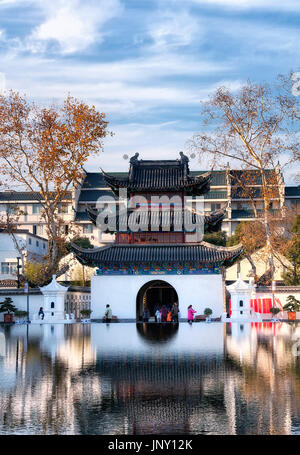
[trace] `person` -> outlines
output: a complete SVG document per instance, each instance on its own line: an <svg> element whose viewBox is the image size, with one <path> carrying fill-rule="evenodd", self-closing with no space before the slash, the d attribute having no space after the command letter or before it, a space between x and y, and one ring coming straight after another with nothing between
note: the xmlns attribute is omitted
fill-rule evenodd
<svg viewBox="0 0 300 455"><path fill-rule="evenodd" d="M155 314L156 322L160 323L161 321L161 313L159 309L157 309Z"/></svg>
<svg viewBox="0 0 300 455"><path fill-rule="evenodd" d="M106 307L106 309L104 317L107 323L110 323L112 318L112 311L109 304L107 304Z"/></svg>
<svg viewBox="0 0 300 455"><path fill-rule="evenodd" d="M38 315L43 321L44 318L44 314L43 307L40 307Z"/></svg>
<svg viewBox="0 0 300 455"><path fill-rule="evenodd" d="M172 322L172 314L171 309L169 312L168 310L167 317L167 322Z"/></svg>
<svg viewBox="0 0 300 455"><path fill-rule="evenodd" d="M167 308L165 305L163 305L161 311L161 322L167 322L168 309Z"/></svg>
<svg viewBox="0 0 300 455"><path fill-rule="evenodd" d="M176 303L175 301L172 307L172 321L178 323L178 319L179 309L177 301Z"/></svg>
<svg viewBox="0 0 300 455"><path fill-rule="evenodd" d="M143 316L143 322L148 322L149 318L149 312L147 308L148 307L145 307L143 313L142 318Z"/></svg>
<svg viewBox="0 0 300 455"><path fill-rule="evenodd" d="M159 306L156 304L154 308L154 312L155 322L158 322L157 317L157 313L158 311L160 316Z"/></svg>
<svg viewBox="0 0 300 455"><path fill-rule="evenodd" d="M194 317L194 315L197 311L192 308L192 305L189 305L188 308L188 323L192 324Z"/></svg>

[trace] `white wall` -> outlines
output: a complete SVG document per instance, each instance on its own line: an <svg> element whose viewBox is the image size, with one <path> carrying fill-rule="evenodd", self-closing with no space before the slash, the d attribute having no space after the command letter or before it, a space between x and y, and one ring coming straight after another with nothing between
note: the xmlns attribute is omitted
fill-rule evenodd
<svg viewBox="0 0 300 455"><path fill-rule="evenodd" d="M2 294L0 297L0 301L3 302L5 298L5 297L9 297L13 300L13 304L18 310L27 311L27 296L25 295L13 295L9 294L9 290L6 296ZM44 305L43 296L41 295L29 295L29 319L33 319L33 314L38 313L40 307ZM3 322L4 318L4 314L0 312L0 322Z"/></svg>
<svg viewBox="0 0 300 455"><path fill-rule="evenodd" d="M136 319L136 297L141 287L146 283L153 280L161 280L165 281L174 287L178 296L181 317L186 318L188 305L192 304L198 314L203 314L205 307L210 307L213 311L212 317L220 317L223 312L222 276L218 275L136 275L111 275L93 276L91 282L91 306L93 319L101 319L105 312L106 303L111 306L113 314L119 318Z"/></svg>

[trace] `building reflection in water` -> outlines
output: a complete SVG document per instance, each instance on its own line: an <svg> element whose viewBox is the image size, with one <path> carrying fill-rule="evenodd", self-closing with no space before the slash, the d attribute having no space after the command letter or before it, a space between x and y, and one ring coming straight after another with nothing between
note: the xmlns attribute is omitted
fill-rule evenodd
<svg viewBox="0 0 300 455"><path fill-rule="evenodd" d="M136 324L105 324L43 325L0 327L0 434L6 434L162 434L287 434L300 432L300 398L299 359L292 354L292 346L300 335L300 324L244 324L196 323L192 326L185 324Z"/></svg>

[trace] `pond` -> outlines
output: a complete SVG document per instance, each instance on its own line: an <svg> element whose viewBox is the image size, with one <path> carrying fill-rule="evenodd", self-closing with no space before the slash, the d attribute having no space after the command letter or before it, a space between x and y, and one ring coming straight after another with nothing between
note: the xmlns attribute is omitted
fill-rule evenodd
<svg viewBox="0 0 300 455"><path fill-rule="evenodd" d="M143 324L123 323L106 325L100 323L64 325L0 325L0 434L191 434L300 434L300 334L300 323L237 323L229 324L200 322L192 324Z"/></svg>

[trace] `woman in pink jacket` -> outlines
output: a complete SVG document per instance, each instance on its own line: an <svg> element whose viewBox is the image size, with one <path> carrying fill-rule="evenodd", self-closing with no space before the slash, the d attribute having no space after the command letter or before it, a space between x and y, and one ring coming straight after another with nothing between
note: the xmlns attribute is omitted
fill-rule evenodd
<svg viewBox="0 0 300 455"><path fill-rule="evenodd" d="M190 323L190 325L193 321L194 317L194 313L198 312L196 311L192 308L192 305L189 305L188 308L188 323Z"/></svg>

